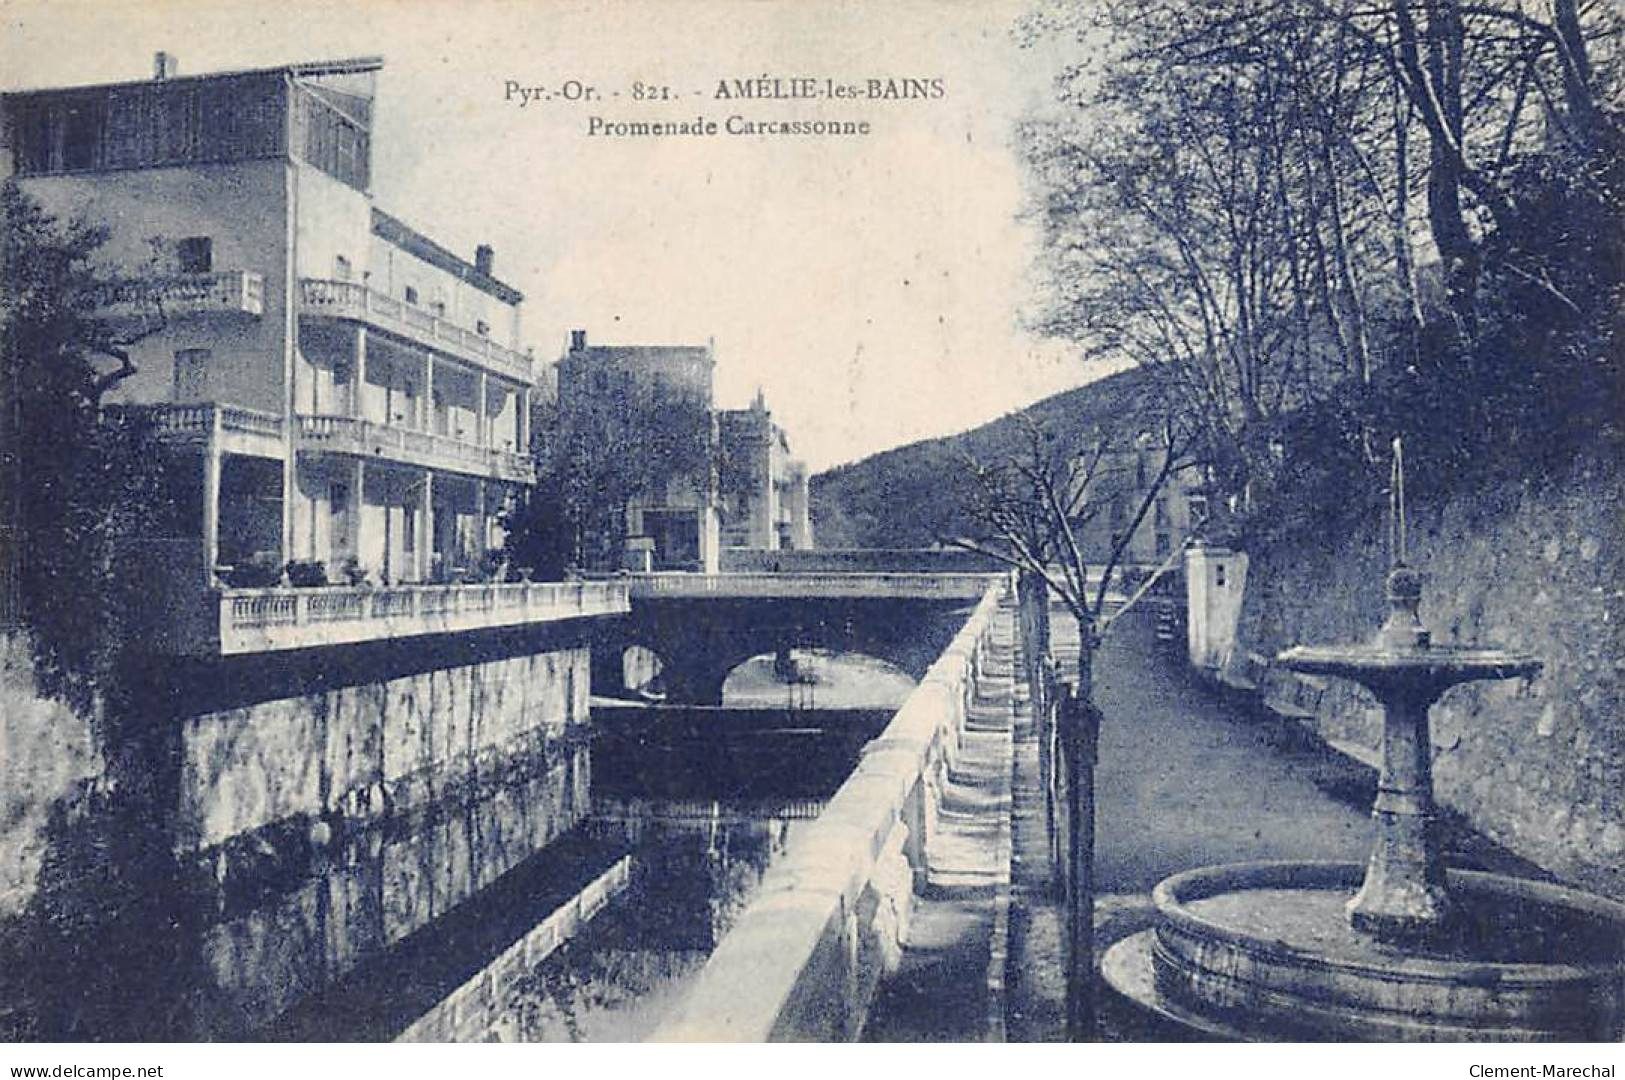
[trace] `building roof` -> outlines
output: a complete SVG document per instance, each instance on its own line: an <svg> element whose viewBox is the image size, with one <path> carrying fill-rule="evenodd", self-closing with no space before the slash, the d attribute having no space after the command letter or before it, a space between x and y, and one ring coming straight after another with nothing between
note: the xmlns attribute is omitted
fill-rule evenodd
<svg viewBox="0 0 1625 1080"><path fill-rule="evenodd" d="M294 78L310 78L327 76L365 74L381 69L384 63L383 58L377 56L295 63L262 68L239 69L186 75L176 74L157 81L150 77L102 83L79 84L65 87L40 87L0 92L0 98L47 93L70 93L78 91L109 89L128 86L148 85L154 82L173 83L270 74L284 74Z"/></svg>
<svg viewBox="0 0 1625 1080"><path fill-rule="evenodd" d="M489 275L398 219L374 207L372 213L372 228L374 233L429 263L454 275L471 285L509 304L519 304L524 299L521 292Z"/></svg>
<svg viewBox="0 0 1625 1080"><path fill-rule="evenodd" d="M709 353L711 347L707 345L681 344L636 344L630 345L589 343L581 349L569 349L573 353L624 354L630 356L645 355L661 353L683 353L687 352L703 354Z"/></svg>

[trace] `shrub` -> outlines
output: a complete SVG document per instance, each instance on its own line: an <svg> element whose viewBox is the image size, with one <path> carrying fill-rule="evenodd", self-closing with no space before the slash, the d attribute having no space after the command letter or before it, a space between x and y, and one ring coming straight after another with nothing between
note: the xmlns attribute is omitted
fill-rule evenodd
<svg viewBox="0 0 1625 1080"><path fill-rule="evenodd" d="M263 588L277 586L282 582L283 566L273 553L260 552L244 563L231 567L224 575L227 586L238 588Z"/></svg>
<svg viewBox="0 0 1625 1080"><path fill-rule="evenodd" d="M286 564L285 572L288 583L295 587L316 587L329 584L325 563L319 560L291 560Z"/></svg>

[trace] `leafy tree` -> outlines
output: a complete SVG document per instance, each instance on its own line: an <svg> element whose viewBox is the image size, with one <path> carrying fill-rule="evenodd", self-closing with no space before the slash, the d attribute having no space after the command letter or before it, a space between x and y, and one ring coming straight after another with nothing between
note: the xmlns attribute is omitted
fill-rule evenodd
<svg viewBox="0 0 1625 1080"><path fill-rule="evenodd" d="M11 445L6 447L19 537L19 600L35 643L38 678L46 691L87 708L105 688L121 645L129 640L129 614L137 608L136 575L126 561L126 541L142 533L168 503L155 436L150 422L136 413L115 414L103 408L104 395L137 371L129 347L162 324L161 309L131 334L119 334L94 315L105 280L92 261L106 233L81 222L59 222L9 180L0 190L5 242L0 267L7 288L0 301L0 356L11 415Z"/></svg>
<svg viewBox="0 0 1625 1080"><path fill-rule="evenodd" d="M1022 29L1033 37L1074 36L1088 53L1059 82L1059 107L1024 127L1051 285L1039 325L1080 342L1088 355L1126 356L1160 373L1168 401L1191 419L1235 492L1277 485L1281 455L1316 454L1327 434L1350 439L1369 466L1393 432L1455 472L1506 454L1573 440L1573 409L1605 426L1621 404L1617 314L1625 287L1625 178L1620 110L1622 17L1616 5L1565 0L1538 7L1507 0L1247 0L1237 3L1133 0L1100 8L1065 3L1039 8ZM1363 418L1362 425L1305 426L1295 413L1327 413L1332 403Z"/></svg>
<svg viewBox="0 0 1625 1080"><path fill-rule="evenodd" d="M661 503L670 493L708 500L717 487L716 443L711 412L702 400L656 393L653 387L631 379L600 390L570 394L538 406L533 416L533 450L539 479L529 497L509 519L509 547L515 564L533 567L545 577L559 577L568 567L603 569L618 567L627 537L627 506L635 499Z"/></svg>

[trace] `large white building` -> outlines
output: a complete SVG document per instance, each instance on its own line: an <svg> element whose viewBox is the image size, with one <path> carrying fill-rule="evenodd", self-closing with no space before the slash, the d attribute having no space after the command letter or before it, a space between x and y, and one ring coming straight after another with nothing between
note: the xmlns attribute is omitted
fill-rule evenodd
<svg viewBox="0 0 1625 1080"><path fill-rule="evenodd" d="M109 403L155 407L179 469L200 496L164 560L205 582L245 582L245 568L318 560L335 582L350 575L393 584L471 577L499 535L495 521L505 503L533 478L527 425L536 384L531 358L521 345L521 293L494 277L492 249L483 245L466 260L377 206L372 194L372 123L377 59L299 65L183 78L161 53L150 81L4 94L0 169L53 214L105 223L111 233L99 256L127 283L109 290L103 312L134 331L153 328L131 350L138 372L118 386Z"/></svg>

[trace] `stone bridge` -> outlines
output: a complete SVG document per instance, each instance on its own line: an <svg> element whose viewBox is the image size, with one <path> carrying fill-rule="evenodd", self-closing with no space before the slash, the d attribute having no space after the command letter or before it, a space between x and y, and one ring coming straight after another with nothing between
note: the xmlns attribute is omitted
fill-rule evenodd
<svg viewBox="0 0 1625 1080"><path fill-rule="evenodd" d="M944 651L996 576L982 573L788 572L635 575L629 578L630 614L598 625L593 639L593 693L613 697L629 695L622 657L635 645L657 656L666 699L675 704L719 705L725 680L736 667L754 657L803 647L864 654L892 663L918 681Z"/></svg>

